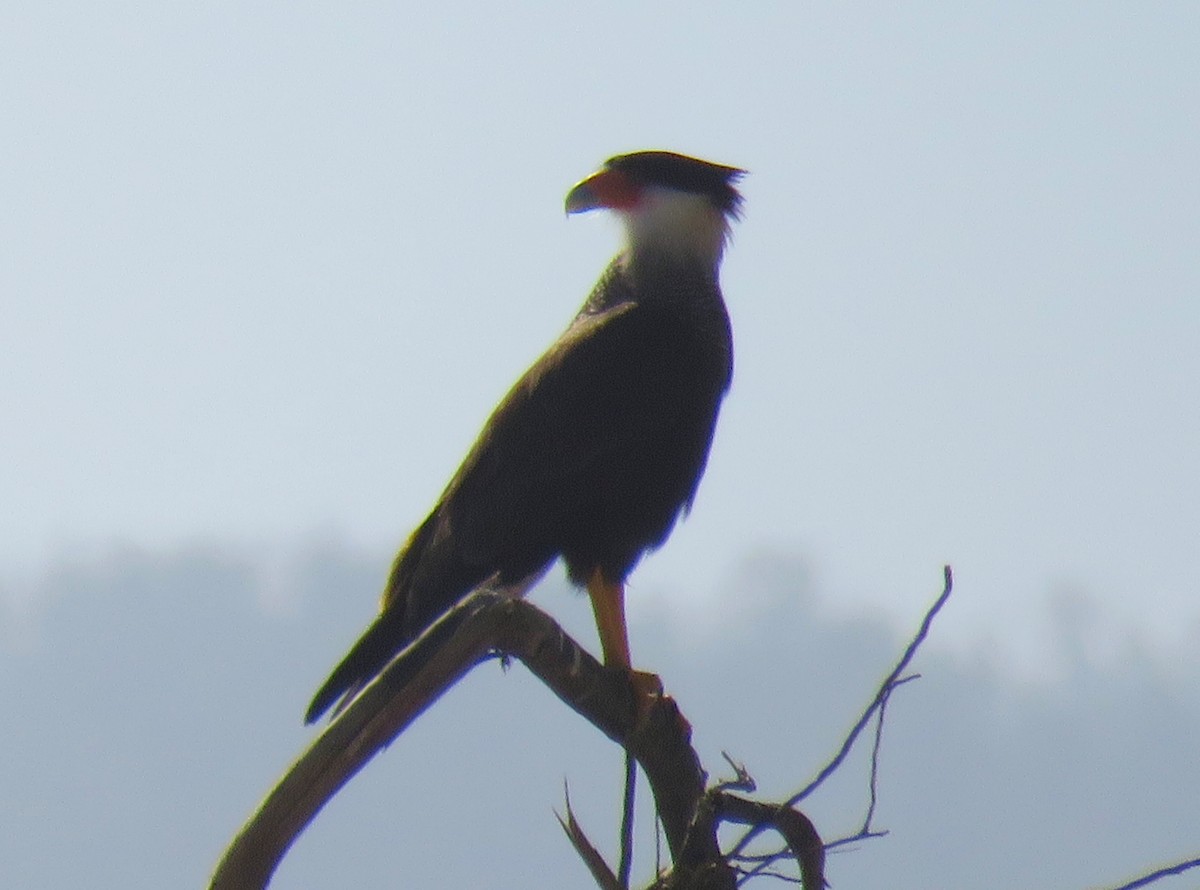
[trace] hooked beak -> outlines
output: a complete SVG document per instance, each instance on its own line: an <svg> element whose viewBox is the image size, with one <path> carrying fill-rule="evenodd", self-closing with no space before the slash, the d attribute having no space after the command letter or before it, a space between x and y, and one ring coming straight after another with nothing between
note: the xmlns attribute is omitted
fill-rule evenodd
<svg viewBox="0 0 1200 890"><path fill-rule="evenodd" d="M568 192L565 202L565 210L567 214L579 213L600 208L623 210L632 209L638 202L641 190L626 174L611 168L604 168L581 181Z"/></svg>

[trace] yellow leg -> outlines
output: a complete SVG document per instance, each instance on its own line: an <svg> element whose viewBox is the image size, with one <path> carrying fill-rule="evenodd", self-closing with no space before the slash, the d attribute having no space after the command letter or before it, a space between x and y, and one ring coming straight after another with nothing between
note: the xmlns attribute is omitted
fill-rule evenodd
<svg viewBox="0 0 1200 890"><path fill-rule="evenodd" d="M618 668L626 672L633 689L636 718L639 722L645 719L653 706L663 698L662 683L656 674L633 670L624 611L624 585L620 582L613 583L606 580L600 570L596 568L588 579L587 588L592 603L606 667ZM690 727L680 715L681 730L690 734Z"/></svg>
<svg viewBox="0 0 1200 890"><path fill-rule="evenodd" d="M632 668L624 610L624 586L622 582L611 582L604 578L601 570L597 567L588 579L587 587L593 608L605 664L628 669Z"/></svg>

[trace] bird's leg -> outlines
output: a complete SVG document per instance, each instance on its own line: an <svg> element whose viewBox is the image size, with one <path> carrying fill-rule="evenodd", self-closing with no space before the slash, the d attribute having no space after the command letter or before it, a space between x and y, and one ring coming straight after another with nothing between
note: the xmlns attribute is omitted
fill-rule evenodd
<svg viewBox="0 0 1200 890"><path fill-rule="evenodd" d="M637 716L639 720L648 712L651 705L662 696L661 680L655 674L633 670L630 653L624 607L624 582L612 582L605 578L601 569L596 568L588 578L587 588L592 604L606 666L620 668L627 672L634 690Z"/></svg>
<svg viewBox="0 0 1200 890"><path fill-rule="evenodd" d="M610 582L605 579L601 570L597 567L588 579L587 587L593 608L605 664L630 669L631 662L624 608L624 585L620 582Z"/></svg>

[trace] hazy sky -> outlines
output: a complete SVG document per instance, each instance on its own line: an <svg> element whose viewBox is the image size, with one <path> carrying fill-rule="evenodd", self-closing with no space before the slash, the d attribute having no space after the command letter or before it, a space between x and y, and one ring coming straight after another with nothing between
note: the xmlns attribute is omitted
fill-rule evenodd
<svg viewBox="0 0 1200 890"><path fill-rule="evenodd" d="M965 593L948 631L965 642L988 634L1037 661L1048 602L1083 595L1163 636L1197 620L1200 585L1200 298L1200 8L1194 4L1012 3L873 5L617 3L586 10L569 5L8 3L0 30L0 290L1 582L17 597L60 555L127 542L157 547L202 538L279 548L312 533L387 551L421 519L499 396L569 319L616 245L616 226L600 217L563 219L564 190L613 152L663 146L747 167L747 211L725 265L724 285L735 326L738 370L694 517L635 577L636 587L715 603L738 556L764 544L804 550L850 607L887 603L897 615L913 615L912 591L936 585L942 562L954 563Z"/></svg>
<svg viewBox="0 0 1200 890"><path fill-rule="evenodd" d="M723 281L736 332L736 377L693 517L633 577L633 650L647 646L664 611L684 639L743 622L744 560L768 550L801 559L816 595L842 616L911 626L952 562L960 586L934 643L1057 691L1073 690L1082 664L1111 665L1135 652L1139 673L1193 692L1200 635L1200 52L1200 4L1016 3L819 5L790 3L430 4L178 4L8 2L0 12L0 595L0 647L39 677L64 603L102 603L125 586L120 553L172 553L207 541L257 568L191 636L146 658L170 684L179 650L202 660L206 639L256 600L304 619L285 628L302 681L262 722L297 718L308 692L367 620L391 550L424 515L497 399L568 321L617 245L617 227L600 215L564 219L564 192L612 153L665 147L748 168L746 214L727 257ZM215 848L307 736L299 731L236 767L239 792L205 834ZM372 569L352 591L303 575L314 547L369 555ZM134 608L120 626L95 623L114 658L147 632ZM96 706L128 705L97 656L71 663L98 684ZM253 634L226 656L227 686L252 673ZM58 761L35 716L2 727ZM153 602L187 629L186 584ZM189 718L210 726L223 700L216 684ZM60 825L49 799L32 790L29 805ZM339 620L315 640L308 610ZM165 775L176 736L164 732L158 752ZM1105 712L1115 726L1137 689ZM1129 757L1175 763L1130 743ZM72 758L111 755L102 742ZM1121 677L1100 671L1091 690ZM1058 750L1062 733L1033 743Z"/></svg>

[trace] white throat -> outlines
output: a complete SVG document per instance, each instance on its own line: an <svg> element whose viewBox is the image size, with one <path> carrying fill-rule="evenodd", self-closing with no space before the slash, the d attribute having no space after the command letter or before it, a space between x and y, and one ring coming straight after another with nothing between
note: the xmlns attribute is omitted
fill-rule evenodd
<svg viewBox="0 0 1200 890"><path fill-rule="evenodd" d="M620 214L626 230L628 252L632 257L649 250L684 261L698 261L714 268L720 263L725 243L729 235L729 226L725 215L703 196L661 187L650 186L645 189L636 207Z"/></svg>

